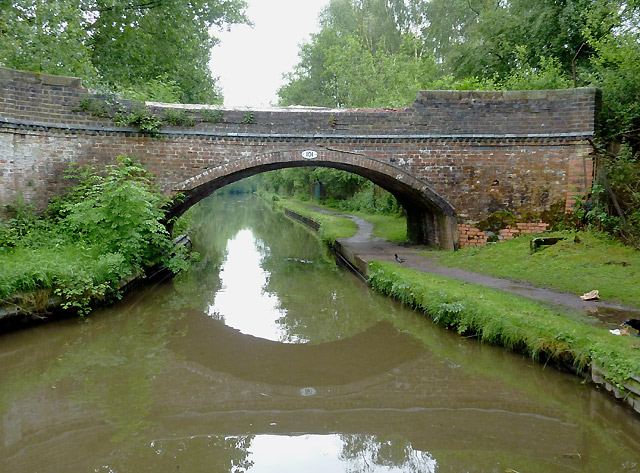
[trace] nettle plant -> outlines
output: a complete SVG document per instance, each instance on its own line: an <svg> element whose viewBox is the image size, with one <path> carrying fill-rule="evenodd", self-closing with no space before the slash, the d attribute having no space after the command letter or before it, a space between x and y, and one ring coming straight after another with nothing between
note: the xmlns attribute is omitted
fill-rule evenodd
<svg viewBox="0 0 640 473"><path fill-rule="evenodd" d="M164 112L164 119L169 125L178 126L195 126L195 121L188 113L185 109L181 109L167 108Z"/></svg>
<svg viewBox="0 0 640 473"><path fill-rule="evenodd" d="M223 120L223 110L219 109L212 109L206 108L201 111L202 120L211 123L221 123Z"/></svg>

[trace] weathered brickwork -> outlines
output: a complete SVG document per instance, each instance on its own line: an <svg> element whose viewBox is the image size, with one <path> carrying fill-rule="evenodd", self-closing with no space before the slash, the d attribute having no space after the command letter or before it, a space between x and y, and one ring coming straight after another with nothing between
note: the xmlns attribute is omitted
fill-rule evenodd
<svg viewBox="0 0 640 473"><path fill-rule="evenodd" d="M516 214L538 214L554 202L565 201L567 209L590 188L593 166L589 139L593 136L599 95L595 89L511 92L423 91L411 106L397 109L365 109L275 108L252 111L253 121L246 124L247 109L222 110L222 122L212 124L201 119L204 106L182 106L196 123L190 127L162 127L157 137L143 134L134 129L116 127L111 120L80 111L80 102L90 96L77 79L33 74L0 68L0 206L12 202L19 193L41 206L65 184L61 174L69 162L107 164L120 154L133 155L156 176L161 187L168 194L179 192L188 194L184 208L176 209L177 214L221 186L259 172L285 167L307 165L334 167L361 174L393 193L408 211L410 235L418 241L446 247L467 246L471 240L481 244L482 238L465 231L497 210L508 210ZM171 105L148 104L160 116ZM309 159L302 156L304 150L316 151Z"/></svg>
<svg viewBox="0 0 640 473"><path fill-rule="evenodd" d="M549 225L543 222L521 222L516 224L516 227L509 226L500 230L498 235L495 235L497 242L502 242L513 239L521 235L528 234L533 234L544 233ZM459 236L459 247L464 248L474 246L485 246L489 241L489 237L488 232L485 232L468 224L458 224Z"/></svg>

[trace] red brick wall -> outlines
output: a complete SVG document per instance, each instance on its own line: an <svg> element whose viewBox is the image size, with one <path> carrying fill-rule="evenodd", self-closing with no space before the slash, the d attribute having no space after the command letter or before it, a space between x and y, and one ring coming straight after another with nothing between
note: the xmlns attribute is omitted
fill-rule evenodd
<svg viewBox="0 0 640 473"><path fill-rule="evenodd" d="M513 239L521 235L528 234L537 234L546 232L548 224L543 222L522 222L516 224L516 227L509 226L500 230L497 242L502 242ZM458 224L460 240L460 248L464 248L474 246L486 246L488 242L488 238L487 233L480 230L467 224Z"/></svg>

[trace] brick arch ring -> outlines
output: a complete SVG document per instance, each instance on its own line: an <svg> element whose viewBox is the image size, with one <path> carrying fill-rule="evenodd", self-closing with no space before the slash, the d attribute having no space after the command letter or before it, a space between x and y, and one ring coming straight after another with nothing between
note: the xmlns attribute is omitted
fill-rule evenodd
<svg viewBox="0 0 640 473"><path fill-rule="evenodd" d="M316 146L316 149L304 148L274 151L239 157L224 164L210 168L192 177L172 186L172 192L185 194L185 198L181 202L176 202L169 211L168 218L180 216L189 208L218 189L232 183L250 176L271 170L302 166L329 167L351 172L366 178L389 192L396 197L407 213L407 236L413 242L448 249L458 248L458 236L456 220L456 212L453 206L433 189L425 180L414 177L400 166L368 157L365 153Z"/></svg>

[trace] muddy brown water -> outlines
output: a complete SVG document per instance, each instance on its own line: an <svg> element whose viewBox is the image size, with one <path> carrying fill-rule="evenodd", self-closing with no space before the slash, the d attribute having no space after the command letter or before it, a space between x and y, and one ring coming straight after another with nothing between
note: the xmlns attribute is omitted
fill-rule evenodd
<svg viewBox="0 0 640 473"><path fill-rule="evenodd" d="M505 350L466 339L430 323L424 316L373 293L351 274L338 268L310 233L255 200L214 197L200 203L195 216L199 228L193 239L202 259L173 280L142 288L112 307L96 311L87 321L66 320L0 335L0 472L248 472L252 473L329 472L640 472L640 419L622 405L576 377L536 363Z"/></svg>

